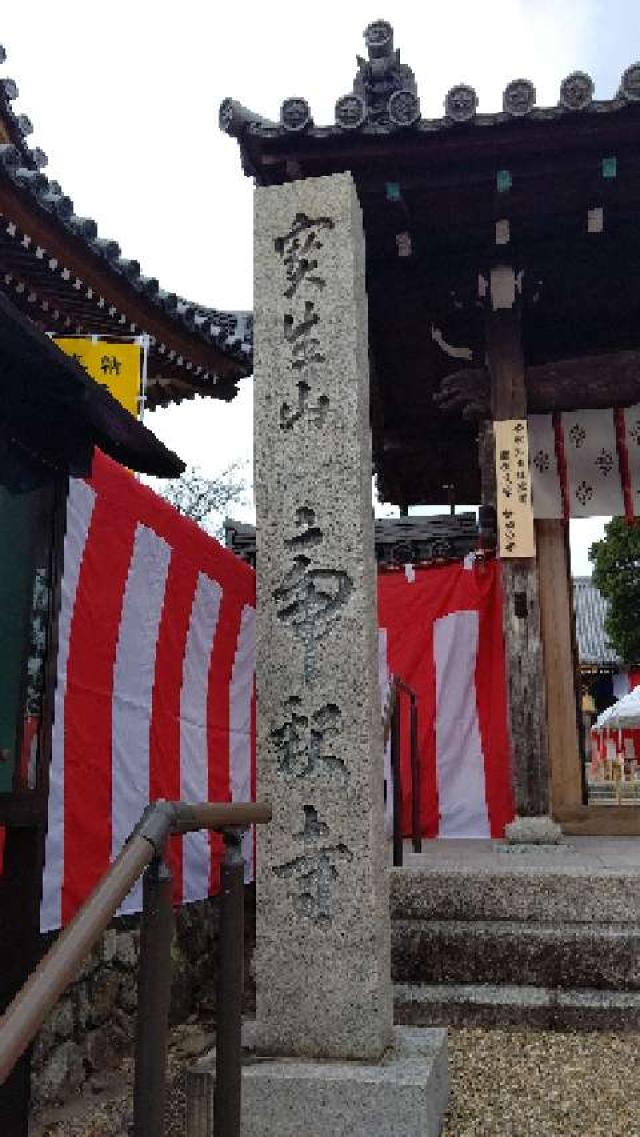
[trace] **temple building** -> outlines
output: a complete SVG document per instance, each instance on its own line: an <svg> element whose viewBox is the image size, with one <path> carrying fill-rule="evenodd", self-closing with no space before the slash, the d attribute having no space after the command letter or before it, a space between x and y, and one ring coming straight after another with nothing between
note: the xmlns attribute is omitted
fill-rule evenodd
<svg viewBox="0 0 640 1137"><path fill-rule="evenodd" d="M515 800L519 814L550 814L569 831L608 832L621 822L585 804L580 741L579 686L568 543L568 517L613 513L640 514L640 414L638 298L637 286L640 105L640 64L628 67L612 100L596 100L591 77L576 71L561 83L556 106L538 107L534 82L520 77L506 86L500 111L480 114L474 87L460 83L446 94L442 118L424 119L414 75L394 45L391 25L379 20L365 29L366 59L360 59L352 89L338 95L333 124L315 124L312 105L301 95L284 100L278 121L271 121L229 97L220 107L220 127L238 141L243 171L262 187L350 171L364 218L374 464L380 497L401 507L456 501L479 505L486 545L497 509L501 542L509 718ZM510 512L499 504L520 486L505 480L495 462L495 437L528 418L536 554L515 555ZM313 411L308 390L299 382L297 415ZM640 832L640 815L629 809L623 822L629 832ZM315 262L313 246L296 249L310 272ZM313 311L309 312L307 343L312 345Z"/></svg>

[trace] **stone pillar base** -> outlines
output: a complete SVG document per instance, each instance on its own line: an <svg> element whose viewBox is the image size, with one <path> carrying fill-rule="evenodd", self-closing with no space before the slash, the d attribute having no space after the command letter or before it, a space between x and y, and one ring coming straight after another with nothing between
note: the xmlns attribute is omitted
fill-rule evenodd
<svg viewBox="0 0 640 1137"><path fill-rule="evenodd" d="M517 816L514 821L507 825L505 829L505 838L507 843L513 845L531 844L540 845L554 845L563 844L564 840L561 828L550 816L541 815L539 816Z"/></svg>
<svg viewBox="0 0 640 1137"><path fill-rule="evenodd" d="M252 1048L253 1024L247 1024L242 1036L246 1049L242 1083L241 1137L368 1137L439 1137L449 1097L447 1046L446 1029L394 1027L394 1045L379 1063L301 1060L294 1058L258 1058ZM215 1051L200 1060L189 1072L187 1080L187 1137L212 1137L215 1076Z"/></svg>

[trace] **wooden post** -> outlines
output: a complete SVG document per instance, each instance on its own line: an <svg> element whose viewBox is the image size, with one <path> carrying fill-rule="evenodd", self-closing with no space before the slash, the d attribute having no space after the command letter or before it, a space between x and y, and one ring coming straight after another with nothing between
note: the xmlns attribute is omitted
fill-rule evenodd
<svg viewBox="0 0 640 1137"><path fill-rule="evenodd" d="M22 787L17 792L0 794L0 824L7 829L0 895L0 1012L4 1011L37 964L42 948L40 933L40 907L45 846L53 706L57 668L58 618L60 602L68 482L65 475L39 493L33 515L33 554L27 574L32 576L36 565L48 567L51 592L41 722L39 733L37 783L33 790ZM0 1087L0 1111L2 1137L26 1137L29 1129L31 1046L18 1061L12 1073ZM25 634L23 669L25 677L30 624ZM25 706L19 705L19 718L23 718Z"/></svg>
<svg viewBox="0 0 640 1137"><path fill-rule="evenodd" d="M546 711L545 688L540 622L537 567L534 561L504 559L503 564L503 621L505 641L508 703L514 794L517 813L522 816L546 814L549 807ZM487 361L491 382L491 408L493 421L525 418L527 410L525 372L515 274L508 266L492 270L490 295L485 320ZM486 439L486 430L481 448L484 458L483 490L488 482L487 457L494 451Z"/></svg>
<svg viewBox="0 0 640 1137"><path fill-rule="evenodd" d="M546 689L551 805L553 814L559 808L582 805L581 754L579 744L571 607L572 599L564 522L560 520L536 521L536 539L542 635Z"/></svg>

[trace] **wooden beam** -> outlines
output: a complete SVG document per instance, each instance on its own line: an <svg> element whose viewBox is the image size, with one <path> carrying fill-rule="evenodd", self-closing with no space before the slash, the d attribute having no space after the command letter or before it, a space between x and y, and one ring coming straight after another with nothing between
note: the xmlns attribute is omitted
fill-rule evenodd
<svg viewBox="0 0 640 1137"><path fill-rule="evenodd" d="M436 176L439 170L444 171L443 186L455 186L461 180L460 171L468 182L471 171L484 171L486 180L495 183L496 148L499 140L501 163L509 168L517 161L539 169L542 161L556 160L564 177L571 168L591 172L593 159L605 152L619 154L624 146L634 151L637 145L637 116L634 105L629 105L622 115L559 115L551 119L529 120L524 131L521 120L517 118L483 127L459 130L443 129L392 132L379 134L351 131L340 134L338 129L331 128L319 137L306 133L297 135L259 134L244 130L240 144L261 184L270 181L269 170L294 158L301 166L304 177L350 168L356 180L370 181L376 173L376 161L388 169L398 163L399 174L412 173L418 168L422 176Z"/></svg>
<svg viewBox="0 0 640 1137"><path fill-rule="evenodd" d="M573 836L608 836L612 837L633 836L640 836L640 806L624 806L583 805L553 809L553 817L561 826L563 833Z"/></svg>
<svg viewBox="0 0 640 1137"><path fill-rule="evenodd" d="M625 351L615 353L560 360L526 368L525 377L528 413L533 413L631 406L639 401L640 351ZM461 411L463 418L474 419L487 417L491 404L491 383L488 371L483 368L466 368L451 373L442 380L434 397L436 404L444 411Z"/></svg>
<svg viewBox="0 0 640 1137"><path fill-rule="evenodd" d="M536 565L534 561L503 559L502 564L503 594L503 624L505 640L506 672L514 797L517 813L522 816L544 814L549 810L545 692ZM491 383L491 408L494 421L526 417L527 406L524 362L515 278L511 270L501 269L499 277L495 276L491 300L486 312L485 326L487 359ZM485 455L492 449L484 443Z"/></svg>
<svg viewBox="0 0 640 1137"><path fill-rule="evenodd" d="M572 617L572 599L564 523L559 520L544 520L535 523L539 592L546 695L551 808L582 806L581 762L577 724L574 656L571 625Z"/></svg>

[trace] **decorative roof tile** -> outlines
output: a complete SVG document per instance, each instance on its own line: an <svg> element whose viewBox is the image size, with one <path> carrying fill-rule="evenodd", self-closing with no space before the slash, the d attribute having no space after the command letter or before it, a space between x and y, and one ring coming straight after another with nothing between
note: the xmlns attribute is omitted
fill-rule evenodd
<svg viewBox="0 0 640 1137"><path fill-rule="evenodd" d="M525 118L531 122L553 121L578 111L599 115L622 110L630 103L640 101L640 63L632 64L623 74L618 93L614 99L597 101L593 100L593 80L585 72L577 71L566 77L561 84L557 106L543 108L535 107L535 85L527 78L513 80L505 87L502 110L492 114L477 114L477 98L472 87L462 84L453 87L445 99L445 116L437 120L421 117L417 87L412 69L400 61L400 53L393 45L393 29L387 21L380 20L368 26L363 33L369 59L358 58L358 69L351 92L337 99L334 125L314 126L310 105L302 97L284 101L283 107L306 108L304 117L301 108L294 127L281 115L280 124L266 119L230 98L224 100L220 109L220 128L241 141L244 171L254 176L253 160L245 143L251 138L274 139L301 130L319 142L344 133L367 135L391 134L409 129L419 135L449 130L461 122L473 123L477 129L496 126L516 118Z"/></svg>

